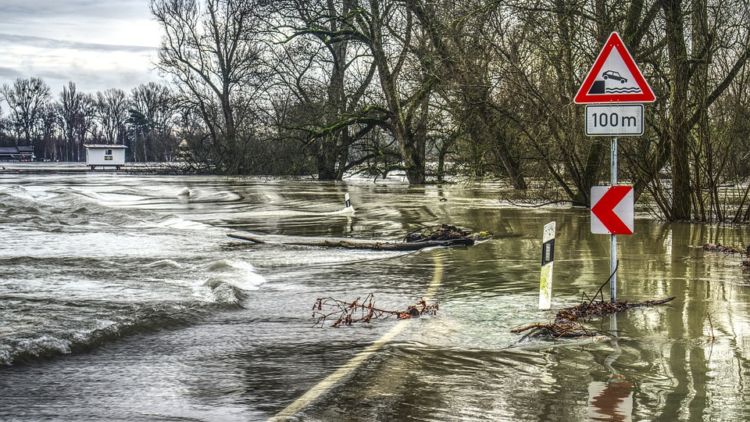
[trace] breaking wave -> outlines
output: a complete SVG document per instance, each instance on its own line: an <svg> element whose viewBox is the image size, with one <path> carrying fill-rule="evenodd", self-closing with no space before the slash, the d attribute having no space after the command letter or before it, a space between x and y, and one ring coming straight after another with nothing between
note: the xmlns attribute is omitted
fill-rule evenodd
<svg viewBox="0 0 750 422"><path fill-rule="evenodd" d="M182 265L173 260L169 259L161 259L163 260L158 260L145 265L144 267L152 269L156 268L159 269L177 269L182 268Z"/></svg>
<svg viewBox="0 0 750 422"><path fill-rule="evenodd" d="M240 305L247 296L248 291L256 290L267 281L263 276L257 273L252 265L246 262L236 260L222 259L211 263L206 266L207 272L217 274L209 278L204 284L211 292L216 302L226 304Z"/></svg>
<svg viewBox="0 0 750 422"><path fill-rule="evenodd" d="M193 306L177 305L170 305L157 308L136 307L130 317L119 317L120 321L102 320L97 320L96 327L91 329L79 329L66 332L46 333L40 335L12 337L6 336L0 339L0 365L7 365L30 362L39 359L51 358L57 356L91 350L116 339L135 334L151 332L160 329L190 324L205 313L207 309Z"/></svg>

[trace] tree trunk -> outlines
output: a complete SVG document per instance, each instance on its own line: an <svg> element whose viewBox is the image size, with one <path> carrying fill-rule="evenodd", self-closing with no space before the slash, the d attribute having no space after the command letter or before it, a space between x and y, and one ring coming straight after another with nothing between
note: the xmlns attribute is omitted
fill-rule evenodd
<svg viewBox="0 0 750 422"><path fill-rule="evenodd" d="M665 18L667 48L670 66L670 78L672 83L669 101L670 107L670 118L666 129L671 145L672 194L671 215L673 220L689 220L691 216L691 196L689 154L689 130L687 122L689 109L687 104L690 72L684 33L682 6L682 0L661 0L661 6L664 10Z"/></svg>
<svg viewBox="0 0 750 422"><path fill-rule="evenodd" d="M336 139L331 136L327 136L318 140L319 146L316 157L318 176L318 180L337 180L337 175L336 166L337 162L336 149Z"/></svg>

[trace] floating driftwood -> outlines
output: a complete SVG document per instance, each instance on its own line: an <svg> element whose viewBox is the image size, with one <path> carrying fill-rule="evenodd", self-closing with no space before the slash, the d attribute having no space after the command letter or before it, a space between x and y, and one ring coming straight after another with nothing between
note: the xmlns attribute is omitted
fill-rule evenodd
<svg viewBox="0 0 750 422"><path fill-rule="evenodd" d="M398 319L405 319L416 318L425 315L435 315L439 308L437 303L433 304L428 304L423 298L419 300L417 304L409 306L404 310L387 310L376 308L374 301L374 294L370 293L362 301L358 298L351 302L330 298L318 298L314 304L312 316L315 326L323 326L324 322L335 316L336 320L332 323L331 327L350 326L356 323L368 323L375 319L394 317Z"/></svg>
<svg viewBox="0 0 750 422"><path fill-rule="evenodd" d="M589 336L596 336L598 332L586 327L583 323L595 317L601 317L621 312L638 307L647 307L661 305L673 301L675 296L663 299L646 301L638 303L630 303L626 301L619 301L612 303L607 301L585 302L575 306L562 309L556 314L555 319L552 323L533 323L510 331L517 334L529 331L527 335L550 336L556 338L565 338Z"/></svg>
<svg viewBox="0 0 750 422"><path fill-rule="evenodd" d="M437 226L421 228L411 232L404 237L404 242L410 243L414 243L430 241L442 241L468 239L477 240L484 240L492 238L492 234L485 231L474 233L469 230L446 224L442 224Z"/></svg>
<svg viewBox="0 0 750 422"><path fill-rule="evenodd" d="M418 232L409 233L404 241L373 240L346 238L318 237L302 237L271 235L263 235L244 232L231 233L227 236L237 239L244 240L260 244L277 244L301 246L310 246L355 249L361 249L395 251L411 251L434 247L473 246L478 241L489 239L493 236L487 232L482 232L474 234L466 230L459 229L453 226L442 225L432 229L423 229Z"/></svg>
<svg viewBox="0 0 750 422"><path fill-rule="evenodd" d="M703 245L703 250L711 252L716 252L728 254L744 254L745 257L741 263L744 271L750 271L750 245L747 246L745 250L729 246L724 246L719 243L715 244L708 243Z"/></svg>
<svg viewBox="0 0 750 422"><path fill-rule="evenodd" d="M714 244L712 243L707 243L702 246L705 251L722 253L729 254L746 254L750 258L750 245L748 245L746 249L731 247L733 246L726 246L719 243Z"/></svg>
<svg viewBox="0 0 750 422"><path fill-rule="evenodd" d="M595 330L590 329L583 324L593 318L606 316L637 307L645 307L661 305L671 301L676 297L671 297L659 300L653 300L637 303L630 303L626 301L619 301L613 302L605 301L603 294L603 288L609 283L619 267L619 262L610 277L602 284L590 300L584 292L581 304L572 307L564 308L558 311L553 322L548 324L536 323L513 329L510 332L518 334L529 331L521 340L530 336L546 336L556 338L564 338L594 336L598 334Z"/></svg>

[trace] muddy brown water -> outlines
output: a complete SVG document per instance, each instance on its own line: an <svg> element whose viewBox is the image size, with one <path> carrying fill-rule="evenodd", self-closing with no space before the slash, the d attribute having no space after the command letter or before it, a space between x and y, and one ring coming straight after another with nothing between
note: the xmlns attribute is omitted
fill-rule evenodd
<svg viewBox="0 0 750 422"><path fill-rule="evenodd" d="M636 310L591 324L606 334L616 323L617 335L588 340L520 340L508 330L525 323L550 320L554 312L536 310L542 225L554 219L558 226L553 307L571 306L606 279L609 264L607 236L591 235L587 210L558 208L524 209L501 204L499 186L464 184L418 187L358 180L340 184L251 178L138 176L95 174L0 174L0 420L184 420L237 421L270 419L399 324L391 319L349 328L313 328L309 317L312 304L320 295L351 299L373 292L380 307L399 308L415 301L437 280L435 295L441 306L438 316L409 321L399 333L317 397L302 404L297 417L303 420L750 420L750 374L749 275L743 272L737 257L705 253L698 246L708 241L740 246L750 241L749 229L661 223L638 217L634 236L620 238L620 298L636 301L676 295L670 306ZM403 253L250 245L225 237L233 229L270 234L396 238L422 225L446 223L497 233L501 238L466 249L440 249ZM357 212L352 216L337 214L348 191Z"/></svg>

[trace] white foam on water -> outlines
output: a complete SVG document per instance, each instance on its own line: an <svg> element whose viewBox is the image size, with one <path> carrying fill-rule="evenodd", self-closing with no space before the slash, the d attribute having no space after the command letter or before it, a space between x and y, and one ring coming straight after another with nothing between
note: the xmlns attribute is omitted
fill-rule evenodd
<svg viewBox="0 0 750 422"><path fill-rule="evenodd" d="M184 219L185 218L179 217L170 217L155 224L158 227L169 228L181 230L204 230L213 229L214 227L206 224Z"/></svg>
<svg viewBox="0 0 750 422"><path fill-rule="evenodd" d="M248 291L258 290L262 284L268 282L264 277L256 272L254 267L250 263L240 260L222 259L206 265L205 269L210 275L206 281L197 285L196 294L206 300L230 304L238 304L243 301ZM210 296L205 296L206 288L209 290Z"/></svg>
<svg viewBox="0 0 750 422"><path fill-rule="evenodd" d="M161 259L163 260L158 260L145 265L146 268L172 268L177 269L182 268L182 265L173 260L169 259Z"/></svg>

